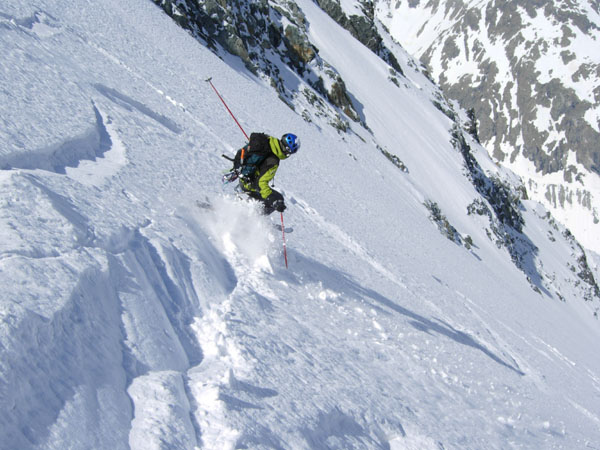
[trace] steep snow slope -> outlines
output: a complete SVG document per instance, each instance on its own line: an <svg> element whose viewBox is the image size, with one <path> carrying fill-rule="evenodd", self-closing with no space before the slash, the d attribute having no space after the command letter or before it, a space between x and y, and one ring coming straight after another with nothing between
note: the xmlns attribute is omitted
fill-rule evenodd
<svg viewBox="0 0 600 450"><path fill-rule="evenodd" d="M464 209L478 194L463 175L463 160L450 143L450 121L431 104L424 79L413 73L399 87L388 80L388 69L308 1L298 3L309 19L311 36L346 79L376 138L360 128L343 135L323 123L307 124L235 60L222 62L181 30L150 1L43 1L3 4L0 10L2 148L0 242L1 309L0 448L63 448L572 448L599 447L600 362L595 351L599 326L573 285L553 285L570 301L561 303L553 292L536 293L506 253L487 238L481 218L468 217ZM243 145L243 137L203 79L211 75L247 131L296 132L304 141L300 154L283 162L276 180L290 207L286 213L289 270L283 266L281 235L250 205L235 199L231 186L220 187L220 172L228 166L219 155ZM525 202L526 230L550 274L563 270L572 249L541 217L546 212L534 202ZM475 245L469 251L442 236L428 218L425 199L435 200L460 232L471 235ZM402 158L411 171L407 174L392 165L375 146L375 140ZM198 209L196 200L211 199L213 210Z"/></svg>

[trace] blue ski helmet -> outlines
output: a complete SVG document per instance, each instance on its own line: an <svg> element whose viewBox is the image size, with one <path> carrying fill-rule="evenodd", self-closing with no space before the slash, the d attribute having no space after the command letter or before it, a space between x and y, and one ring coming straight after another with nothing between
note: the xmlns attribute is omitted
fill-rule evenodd
<svg viewBox="0 0 600 450"><path fill-rule="evenodd" d="M291 133L287 133L282 136L281 141L284 147L284 152L288 155L296 153L300 147L300 142L299 138L295 135Z"/></svg>

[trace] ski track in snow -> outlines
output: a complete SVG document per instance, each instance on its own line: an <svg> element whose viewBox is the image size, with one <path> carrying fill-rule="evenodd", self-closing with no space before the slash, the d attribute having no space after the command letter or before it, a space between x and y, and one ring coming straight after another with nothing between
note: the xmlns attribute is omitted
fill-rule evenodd
<svg viewBox="0 0 600 450"><path fill-rule="evenodd" d="M314 209L309 207L304 201L296 199L292 196L292 202L298 204L306 213L319 229L327 230L333 238L360 258L373 267L376 271L401 288L407 291L408 294L413 297L418 298L417 291L423 290L423 286L416 285L411 289L404 282L400 281L398 276L393 274L369 255L367 251L337 226L326 222ZM494 355L488 350L488 346L481 342L481 336L476 340L472 338L470 333L466 333L458 327L440 322L443 326L454 331L459 335L463 335L465 342L472 342L475 347L479 347L486 353L490 354L495 359L508 367L513 367L518 373L522 373L513 358L508 355L508 359L512 361L510 365ZM428 304L440 317L444 316L444 312L432 302L427 300ZM485 325L485 321L470 308L469 312ZM389 302L387 306L393 309L398 308L397 306ZM500 341L500 336L492 336L494 342ZM461 297L470 302L466 297L459 292L455 292ZM487 331L491 336L492 332L486 324ZM325 293L323 295L327 296L329 294ZM505 349L507 344L503 344Z"/></svg>
<svg viewBox="0 0 600 450"><path fill-rule="evenodd" d="M407 286L401 281L399 276L395 275L390 272L373 258L364 248L336 225L328 222L304 201L295 199L293 196L290 202L297 203L299 207L303 209L311 220L318 228L326 230L331 236L343 246L351 251L370 265L377 271L402 288L407 289Z"/></svg>

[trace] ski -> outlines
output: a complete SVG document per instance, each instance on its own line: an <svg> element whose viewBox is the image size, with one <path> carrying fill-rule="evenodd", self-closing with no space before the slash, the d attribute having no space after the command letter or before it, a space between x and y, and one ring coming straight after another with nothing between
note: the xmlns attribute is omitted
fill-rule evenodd
<svg viewBox="0 0 600 450"><path fill-rule="evenodd" d="M293 227L285 227L283 230L286 233L290 233L294 231ZM282 228L281 224L280 224L274 223L276 224L272 224L276 230L281 231L282 231Z"/></svg>
<svg viewBox="0 0 600 450"><path fill-rule="evenodd" d="M212 204L207 199L206 201L196 200L196 204L199 208L207 210L212 210L213 208Z"/></svg>
<svg viewBox="0 0 600 450"><path fill-rule="evenodd" d="M213 210L214 208L211 202L207 199L203 201L201 200L196 200L196 206L201 209L206 210ZM281 224L277 223L271 223L274 229L281 232L282 228ZM286 233L290 233L294 231L293 227L286 226L283 230Z"/></svg>

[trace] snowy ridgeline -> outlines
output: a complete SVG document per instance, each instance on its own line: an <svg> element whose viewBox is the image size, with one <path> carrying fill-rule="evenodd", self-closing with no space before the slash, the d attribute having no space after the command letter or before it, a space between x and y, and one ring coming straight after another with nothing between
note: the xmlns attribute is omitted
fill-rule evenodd
<svg viewBox="0 0 600 450"><path fill-rule="evenodd" d="M400 86L389 81L387 67L355 43L310 2L300 2L322 55L341 72L372 130L341 135L324 122L306 123L234 60L223 62L200 46L149 1L80 3L40 0L34 6L24 2L0 6L1 66L0 277L3 288L0 305L0 449L133 448L435 449L442 448L600 448L600 366L594 346L599 333L592 302L584 302L573 245L535 202L522 202L523 233L536 247L517 269L512 255L490 234L489 216L466 213L479 193L464 173L464 158L451 142L450 121L430 102L431 91L422 75L409 71ZM296 132L304 141L300 154L282 163L276 182L285 195L289 270L284 267L281 232L271 226L280 217L260 218L254 205L236 199L230 186L220 189L220 172L228 168L220 153L232 153L244 139L203 79L211 74L247 131ZM447 240L430 220L425 202L432 199L459 235L470 237L470 247ZM494 168L478 147L470 143L484 170ZM404 162L411 171L399 170L380 149ZM207 196L213 209L197 208Z"/></svg>

